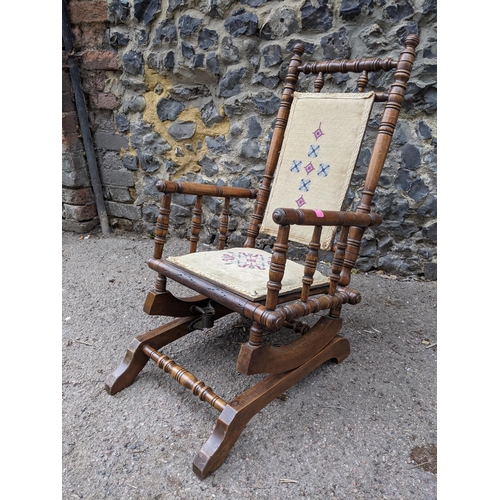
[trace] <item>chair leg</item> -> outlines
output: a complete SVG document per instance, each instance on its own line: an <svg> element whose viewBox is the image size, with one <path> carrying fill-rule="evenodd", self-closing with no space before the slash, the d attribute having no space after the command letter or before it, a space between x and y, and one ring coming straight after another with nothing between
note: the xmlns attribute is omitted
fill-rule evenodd
<svg viewBox="0 0 500 500"><path fill-rule="evenodd" d="M144 345L148 345L156 349L158 349L189 333L188 325L197 317L195 315L182 318L177 318L170 322L133 339L127 351L123 360L113 373L108 376L105 382L105 389L111 396L131 385L137 376L144 367L149 359L142 349Z"/></svg>
<svg viewBox="0 0 500 500"><path fill-rule="evenodd" d="M200 478L204 479L213 472L222 464L243 430L252 417L273 400L299 381L324 362L330 359L336 359L339 363L349 355L350 348L348 340L338 334L328 345L302 365L285 373L269 375L229 403L226 406L219 416L212 434L196 456L193 463L193 470Z"/></svg>

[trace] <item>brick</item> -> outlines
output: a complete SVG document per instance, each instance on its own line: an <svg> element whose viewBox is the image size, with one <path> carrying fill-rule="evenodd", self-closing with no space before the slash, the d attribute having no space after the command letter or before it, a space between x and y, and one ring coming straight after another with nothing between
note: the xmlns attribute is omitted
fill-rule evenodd
<svg viewBox="0 0 500 500"><path fill-rule="evenodd" d="M79 189L74 189L62 188L62 202L67 203L73 205L83 205L90 204L94 202L94 196L91 187L84 187Z"/></svg>
<svg viewBox="0 0 500 500"><path fill-rule="evenodd" d="M139 220L141 217L141 208L137 206L131 204L127 204L111 202L105 202L107 215L132 220Z"/></svg>
<svg viewBox="0 0 500 500"><path fill-rule="evenodd" d="M62 127L64 135L78 133L78 118L76 112L72 111L73 112L63 113L62 116Z"/></svg>
<svg viewBox="0 0 500 500"><path fill-rule="evenodd" d="M82 54L81 61L82 68L89 69L114 70L116 71L119 70L119 64L117 58L116 53L109 51L94 51L90 50Z"/></svg>
<svg viewBox="0 0 500 500"><path fill-rule="evenodd" d="M104 149L108 151L111 150L118 151L123 148L127 150L129 146L129 142L127 137L122 135L103 132L98 131L94 135L94 141L96 148Z"/></svg>
<svg viewBox="0 0 500 500"><path fill-rule="evenodd" d="M62 219L62 230L65 231L72 232L80 234L87 233L89 232L99 224L99 219L95 217L95 219L88 221L83 222L79 222L74 220L70 220Z"/></svg>
<svg viewBox="0 0 500 500"><path fill-rule="evenodd" d="M74 152L83 150L83 142L79 133L63 133L62 140L63 151L70 152Z"/></svg>
<svg viewBox="0 0 500 500"><path fill-rule="evenodd" d="M103 23L107 21L107 2L104 0L95 0L91 1L86 1L72 2L69 6L69 15L72 24L93 23L99 22Z"/></svg>
<svg viewBox="0 0 500 500"><path fill-rule="evenodd" d="M110 93L100 93L96 94L90 94L90 107L96 109L103 109L114 110L119 109L121 103L119 99L114 95Z"/></svg>
<svg viewBox="0 0 500 500"><path fill-rule="evenodd" d="M82 87L85 93L101 92L104 90L106 82L106 75L105 71L101 70L82 70L81 74L82 82Z"/></svg>
<svg viewBox="0 0 500 500"><path fill-rule="evenodd" d="M97 216L97 210L95 204L81 205L74 205L64 204L64 208L65 218L78 221L85 221L90 220Z"/></svg>
<svg viewBox="0 0 500 500"><path fill-rule="evenodd" d="M74 112L75 110L75 106L73 101L71 92L62 92L62 109L63 113Z"/></svg>

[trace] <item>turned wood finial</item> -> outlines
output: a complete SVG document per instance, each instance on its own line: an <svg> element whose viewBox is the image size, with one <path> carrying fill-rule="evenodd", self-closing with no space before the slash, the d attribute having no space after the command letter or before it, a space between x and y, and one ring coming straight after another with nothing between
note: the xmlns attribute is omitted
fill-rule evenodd
<svg viewBox="0 0 500 500"><path fill-rule="evenodd" d="M299 57L303 55L305 51L305 47L303 43L299 42L294 45L292 51L293 49L294 54L298 55Z"/></svg>

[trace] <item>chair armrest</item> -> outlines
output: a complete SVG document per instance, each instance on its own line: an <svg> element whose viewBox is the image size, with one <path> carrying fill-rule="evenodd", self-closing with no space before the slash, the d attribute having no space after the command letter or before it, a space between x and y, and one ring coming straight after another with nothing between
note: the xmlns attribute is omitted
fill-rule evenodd
<svg viewBox="0 0 500 500"><path fill-rule="evenodd" d="M220 186L209 184L205 184L186 182L178 182L163 180L161 180L156 182L156 189L161 192L166 193L179 193L200 196L233 197L231 198L256 198L258 190L256 189L239 188L227 186Z"/></svg>
<svg viewBox="0 0 500 500"><path fill-rule="evenodd" d="M361 227L376 226L380 225L383 219L380 215L372 212L368 214L354 212L332 211L326 211L307 209L300 209L278 208L273 212L273 221L280 225L296 225L327 226L352 226Z"/></svg>

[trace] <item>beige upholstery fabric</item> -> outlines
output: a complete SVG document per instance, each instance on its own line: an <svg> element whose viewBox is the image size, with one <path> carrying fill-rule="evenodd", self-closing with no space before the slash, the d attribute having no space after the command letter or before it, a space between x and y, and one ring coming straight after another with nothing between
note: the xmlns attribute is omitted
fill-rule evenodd
<svg viewBox="0 0 500 500"><path fill-rule="evenodd" d="M248 299L257 301L267 296L267 283L269 279L269 269L272 255L264 250L248 248L232 248L232 249L193 253L177 257L169 257L167 260L197 275L234 292ZM300 290L302 286L303 266L293 261L287 261L281 292L285 293ZM317 271L314 276L314 282L312 288L329 283L329 279Z"/></svg>
<svg viewBox="0 0 500 500"><path fill-rule="evenodd" d="M261 227L261 232L277 236L278 227L272 219L272 213L277 208L301 208L318 210L318 214L325 210L341 210L360 148L374 99L374 92L353 94L303 93L295 92L293 101L268 205ZM312 231L311 227L292 226L290 233L290 240L306 244L310 242ZM328 249L336 228L323 228L321 248Z"/></svg>

